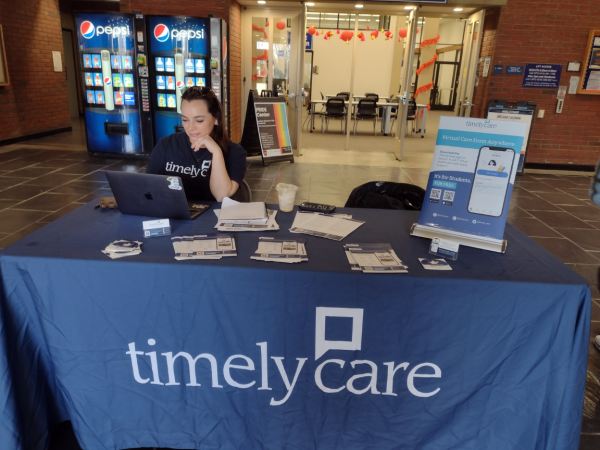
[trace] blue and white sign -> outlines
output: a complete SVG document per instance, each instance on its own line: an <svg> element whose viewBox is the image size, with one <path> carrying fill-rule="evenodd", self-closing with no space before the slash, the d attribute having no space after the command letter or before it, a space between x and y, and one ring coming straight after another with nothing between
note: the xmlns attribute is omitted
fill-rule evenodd
<svg viewBox="0 0 600 450"><path fill-rule="evenodd" d="M493 70L493 74L502 74L503 72L503 65L494 65Z"/></svg>
<svg viewBox="0 0 600 450"><path fill-rule="evenodd" d="M511 65L507 65L506 67L506 71L505 73L509 75L522 75L524 67L523 66Z"/></svg>
<svg viewBox="0 0 600 450"><path fill-rule="evenodd" d="M441 116L440 123L425 199L418 222L419 226L437 230L444 230L456 235L466 235L498 241L503 239L508 207L527 126L525 124L492 120Z"/></svg>
<svg viewBox="0 0 600 450"><path fill-rule="evenodd" d="M313 36L306 32L305 51L312 51L313 49Z"/></svg>
<svg viewBox="0 0 600 450"><path fill-rule="evenodd" d="M557 65L551 64L530 64L526 64L522 87L533 88L558 88L561 76L562 69L562 65L558 64Z"/></svg>

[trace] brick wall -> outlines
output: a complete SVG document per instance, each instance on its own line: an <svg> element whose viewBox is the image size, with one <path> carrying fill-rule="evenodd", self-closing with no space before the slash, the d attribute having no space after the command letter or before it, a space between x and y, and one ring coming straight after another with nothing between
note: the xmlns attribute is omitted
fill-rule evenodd
<svg viewBox="0 0 600 450"><path fill-rule="evenodd" d="M567 62L572 61L584 62L589 30L600 27L600 0L580 0L572 5L558 0L509 0L508 5L501 8L500 12L487 17L484 27L483 56L492 56L491 65L524 65L528 63L542 63L563 64L560 86L568 86L570 77L579 73L566 72ZM530 144L527 157L527 162L561 164L595 165L600 155L600 96L567 94L562 114L555 114L557 89L522 88L522 77L514 75L492 75L487 78L481 78L473 102L479 106L475 111L478 117L483 117L485 106L490 99L524 100L536 102L539 109L546 110L544 119L534 119Z"/></svg>
<svg viewBox="0 0 600 450"><path fill-rule="evenodd" d="M0 87L0 141L7 139L64 128L71 126L64 62L61 22L59 11L58 0L22 0L16 1L0 0L0 22L2 26L11 86ZM54 72L53 68L52 51L61 51L63 63L63 72Z"/></svg>
<svg viewBox="0 0 600 450"><path fill-rule="evenodd" d="M241 139L241 131L242 127L241 120L241 88L242 84L241 73L241 50L242 46L241 39L241 6L237 1L232 0L230 7L229 22L229 33L230 89L230 136L233 141L238 143Z"/></svg>
<svg viewBox="0 0 600 450"><path fill-rule="evenodd" d="M238 142L241 138L241 127L240 123L241 109L240 101L241 77L241 6L234 0L215 1L207 0L120 0L120 12L131 13L139 10L141 14L166 15L180 15L196 17L206 17L210 14L216 17L226 20L229 26L229 43L230 59L229 63L230 79L230 132L232 140Z"/></svg>

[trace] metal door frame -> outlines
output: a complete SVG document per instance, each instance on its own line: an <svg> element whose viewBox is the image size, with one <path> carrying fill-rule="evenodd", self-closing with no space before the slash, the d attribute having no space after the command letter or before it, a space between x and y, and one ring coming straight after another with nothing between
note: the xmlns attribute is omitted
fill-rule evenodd
<svg viewBox="0 0 600 450"><path fill-rule="evenodd" d="M468 53L467 62L463 69L461 65L461 71L462 75L459 80L459 93L456 111L456 115L460 117L470 117L473 96L477 75L478 62L481 46L485 14L485 8L469 16L469 22L465 30L465 34L463 42L463 50ZM477 31L478 34L475 40L473 35L477 22L479 25Z"/></svg>
<svg viewBox="0 0 600 450"><path fill-rule="evenodd" d="M403 94L399 103L397 126L394 147L394 153L397 160L401 161L403 156L405 134L407 126L407 114L410 97L410 88L412 80L412 69L415 51L416 33L418 26L417 22L419 17L420 7L415 7L411 12L409 16L409 21L407 31L407 38L403 61L403 68L401 72L401 81L404 85L400 87Z"/></svg>

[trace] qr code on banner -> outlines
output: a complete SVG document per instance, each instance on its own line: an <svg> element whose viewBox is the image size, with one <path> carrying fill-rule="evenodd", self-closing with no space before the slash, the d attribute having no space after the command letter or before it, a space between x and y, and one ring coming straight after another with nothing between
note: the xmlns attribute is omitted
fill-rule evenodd
<svg viewBox="0 0 600 450"><path fill-rule="evenodd" d="M445 192L444 190L443 200L445 201L452 202L454 198L455 194L455 191L451 191L447 190Z"/></svg>
<svg viewBox="0 0 600 450"><path fill-rule="evenodd" d="M439 200L441 196L441 189L431 189L430 198L432 199Z"/></svg>

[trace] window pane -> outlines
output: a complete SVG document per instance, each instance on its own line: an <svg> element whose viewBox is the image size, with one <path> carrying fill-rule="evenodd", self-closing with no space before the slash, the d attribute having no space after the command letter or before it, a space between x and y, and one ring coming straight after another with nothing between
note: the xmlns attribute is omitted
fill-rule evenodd
<svg viewBox="0 0 600 450"><path fill-rule="evenodd" d="M251 86L260 94L262 90L268 90L268 25L267 27L268 18L262 17L252 17L252 75Z"/></svg>
<svg viewBox="0 0 600 450"><path fill-rule="evenodd" d="M290 54L291 28L287 26L288 21L287 18L274 18L273 45L273 64L274 68L273 87L279 91L288 92L289 88L289 70ZM285 26L280 31L279 27L281 26Z"/></svg>

